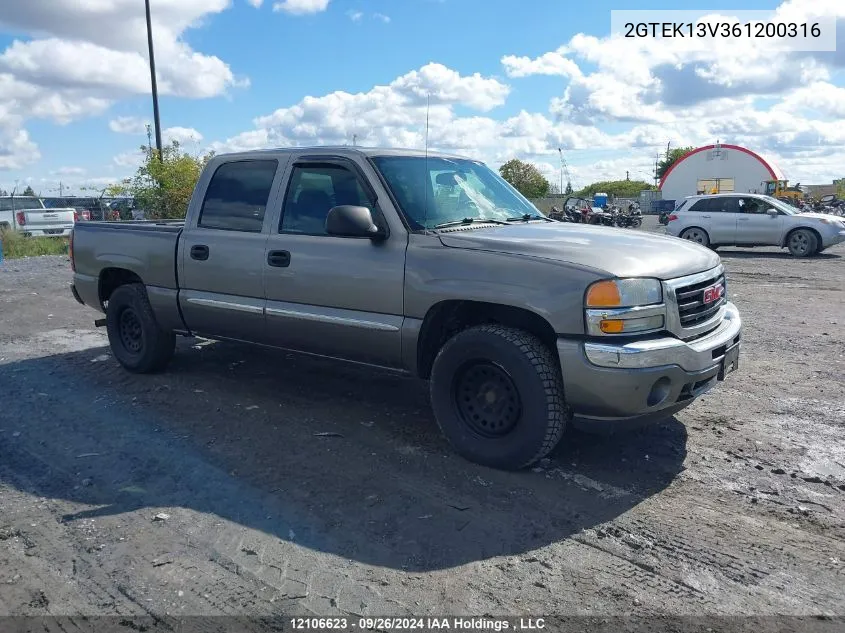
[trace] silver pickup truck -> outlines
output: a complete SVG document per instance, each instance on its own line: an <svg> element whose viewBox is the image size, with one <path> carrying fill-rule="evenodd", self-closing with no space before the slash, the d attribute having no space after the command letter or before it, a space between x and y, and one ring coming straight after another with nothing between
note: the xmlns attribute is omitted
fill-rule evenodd
<svg viewBox="0 0 845 633"><path fill-rule="evenodd" d="M488 166L467 158L404 150L327 147L268 150L215 156L202 173L183 222L78 223L71 239L74 297L104 314L111 347L120 364L134 373L163 370L174 352L176 334L248 342L381 367L429 380L432 406L439 426L456 451L470 460L498 468L519 469L545 456L558 444L569 421L582 428L625 427L665 418L686 407L738 366L741 322L737 309L727 300L725 274L717 254L690 241L619 229L564 223L547 218Z"/></svg>

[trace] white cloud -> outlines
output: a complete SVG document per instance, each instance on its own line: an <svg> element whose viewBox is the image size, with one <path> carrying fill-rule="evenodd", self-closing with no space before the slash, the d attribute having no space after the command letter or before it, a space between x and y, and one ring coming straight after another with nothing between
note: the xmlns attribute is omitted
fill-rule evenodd
<svg viewBox="0 0 845 633"><path fill-rule="evenodd" d="M247 0L248 3L255 8L259 8L263 5L263 0Z"/></svg>
<svg viewBox="0 0 845 633"><path fill-rule="evenodd" d="M380 13L373 13L373 18L382 22L386 24L391 22L391 18L387 15Z"/></svg>
<svg viewBox="0 0 845 633"><path fill-rule="evenodd" d="M64 124L80 118L100 115L123 96L149 94L150 88L144 4L130 0L28 0L24 2L0 2L0 28L29 38L14 40L0 55L0 110L1 116L0 151L15 148L15 155L0 160L0 169L17 169L37 161L40 155L23 128L28 119L41 118ZM199 24L205 16L221 12L230 6L232 0L156 0L151 9L156 50L158 83L161 94L189 98L206 98L224 94L231 88L249 85L247 79L237 77L226 63L217 57L194 51L182 38L186 30Z"/></svg>
<svg viewBox="0 0 845 633"><path fill-rule="evenodd" d="M178 127L165 128L162 132L163 141L166 145L174 141L183 145L189 143L197 143L203 140L203 135L194 128Z"/></svg>
<svg viewBox="0 0 845 633"><path fill-rule="evenodd" d="M146 132L146 127L150 122L138 117L130 117L122 116L114 119L109 122L109 128L114 132L124 134L142 134Z"/></svg>
<svg viewBox="0 0 845 633"><path fill-rule="evenodd" d="M0 120L0 170L20 169L35 162L40 159L40 153L36 144L31 141L26 130L20 129L8 129Z"/></svg>
<svg viewBox="0 0 845 633"><path fill-rule="evenodd" d="M139 149L134 151L124 152L113 157L113 163L119 167L135 169L143 163L144 159L144 154L142 150Z"/></svg>
<svg viewBox="0 0 845 633"><path fill-rule="evenodd" d="M347 12L347 17L354 22L360 22L364 15L361 11L351 10Z"/></svg>
<svg viewBox="0 0 845 633"><path fill-rule="evenodd" d="M58 169L54 172L56 175L65 176L80 176L86 174L86 169L81 167L72 167L66 166Z"/></svg>
<svg viewBox="0 0 845 633"><path fill-rule="evenodd" d="M276 2L273 6L273 11L284 12L293 15L305 15L319 13L325 11L328 7L330 0L284 0L280 2Z"/></svg>

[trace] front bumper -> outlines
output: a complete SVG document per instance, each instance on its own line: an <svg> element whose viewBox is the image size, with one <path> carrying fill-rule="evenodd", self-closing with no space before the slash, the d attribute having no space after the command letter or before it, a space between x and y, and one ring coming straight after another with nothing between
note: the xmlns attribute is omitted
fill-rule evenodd
<svg viewBox="0 0 845 633"><path fill-rule="evenodd" d="M557 342L567 402L573 411L575 425L586 428L637 426L668 417L687 406L717 383L725 357L739 352L742 319L733 303L726 303L723 320L716 329L700 338L687 342L671 337L652 338L617 344L592 340L587 341L559 338Z"/></svg>
<svg viewBox="0 0 845 633"><path fill-rule="evenodd" d="M823 248L827 248L834 245L845 242L845 230L841 230L832 232L825 233L822 237L822 244Z"/></svg>

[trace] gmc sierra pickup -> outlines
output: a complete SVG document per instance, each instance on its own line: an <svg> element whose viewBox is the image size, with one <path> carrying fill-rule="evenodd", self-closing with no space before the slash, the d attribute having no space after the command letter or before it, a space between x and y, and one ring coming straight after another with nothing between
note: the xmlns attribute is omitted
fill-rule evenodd
<svg viewBox="0 0 845 633"><path fill-rule="evenodd" d="M564 223L547 218L485 164L462 157L402 150L324 147L268 150L215 156L201 175L183 222L77 223L70 244L75 299L104 313L111 348L118 361L132 373L163 370L174 352L176 334L243 341L386 368L429 380L432 406L439 427L458 453L475 462L509 470L528 466L554 449L569 421L583 428L630 426L665 418L686 407L738 366L741 322L737 308L727 300L725 274L717 254L691 241L613 228Z"/></svg>

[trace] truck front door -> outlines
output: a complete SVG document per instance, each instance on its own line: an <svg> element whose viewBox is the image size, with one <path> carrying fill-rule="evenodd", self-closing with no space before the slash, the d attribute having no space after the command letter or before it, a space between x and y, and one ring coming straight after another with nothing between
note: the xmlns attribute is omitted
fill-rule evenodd
<svg viewBox="0 0 845 633"><path fill-rule="evenodd" d="M252 342L264 342L264 261L267 236L265 217L268 206L272 208L285 166L280 158L268 159L251 159L223 162L215 169L208 169L212 174L208 182L197 184L197 192L206 185L204 199L191 203L200 205L180 237L181 267L179 271L180 303L186 324L195 333L212 337L232 338Z"/></svg>
<svg viewBox="0 0 845 633"><path fill-rule="evenodd" d="M290 167L280 216L268 239L264 264L265 275L267 334L269 341L277 346L390 367L401 367L401 328L403 321L403 291L407 232L397 225L389 227L389 235L384 241L327 235L325 231L326 216L332 207L342 205L367 206L378 224L388 227L388 219L380 212L378 195L364 171L369 167L346 157L312 157L295 158Z"/></svg>

